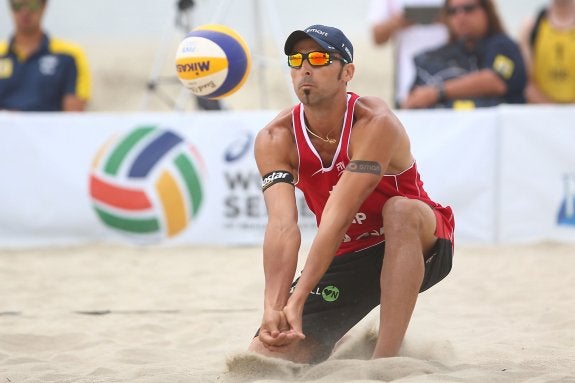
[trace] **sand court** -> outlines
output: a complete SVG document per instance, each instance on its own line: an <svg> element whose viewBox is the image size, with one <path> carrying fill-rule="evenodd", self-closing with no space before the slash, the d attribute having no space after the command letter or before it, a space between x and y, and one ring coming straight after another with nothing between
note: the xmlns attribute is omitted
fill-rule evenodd
<svg viewBox="0 0 575 383"><path fill-rule="evenodd" d="M444 281L421 295L399 357L373 361L368 360L376 335L377 309L352 330L348 338L328 361L314 366L299 365L249 354L245 350L260 320L263 288L260 248L90 246L0 251L0 382L278 382L282 381L345 382L387 381L402 382L575 382L575 245L547 243L527 246L458 246L453 271Z"/></svg>

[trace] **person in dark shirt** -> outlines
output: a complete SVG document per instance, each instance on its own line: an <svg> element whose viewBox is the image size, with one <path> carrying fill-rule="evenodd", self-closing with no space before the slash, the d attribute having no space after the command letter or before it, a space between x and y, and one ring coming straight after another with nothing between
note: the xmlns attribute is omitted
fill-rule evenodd
<svg viewBox="0 0 575 383"><path fill-rule="evenodd" d="M443 7L443 14L449 30L449 42L439 48L424 52L415 58L417 72L411 92L403 104L402 108L436 108L441 107L464 109L497 105L503 103L525 103L524 92L527 80L525 67L519 46L505 33L502 23L492 0L446 0Z"/></svg>
<svg viewBox="0 0 575 383"><path fill-rule="evenodd" d="M91 80L87 60L82 48L70 43L49 37L43 30L41 24L47 0L9 0L15 30L13 35L9 41L0 41L0 110L31 111L84 111L90 95Z"/></svg>

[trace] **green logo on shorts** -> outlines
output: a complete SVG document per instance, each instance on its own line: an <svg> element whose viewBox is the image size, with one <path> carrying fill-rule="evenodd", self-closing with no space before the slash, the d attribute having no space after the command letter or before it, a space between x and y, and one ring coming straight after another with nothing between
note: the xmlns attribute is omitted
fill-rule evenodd
<svg viewBox="0 0 575 383"><path fill-rule="evenodd" d="M339 298L340 292L338 288L330 285L330 286L325 287L322 291L322 298L327 302L333 302L337 300Z"/></svg>

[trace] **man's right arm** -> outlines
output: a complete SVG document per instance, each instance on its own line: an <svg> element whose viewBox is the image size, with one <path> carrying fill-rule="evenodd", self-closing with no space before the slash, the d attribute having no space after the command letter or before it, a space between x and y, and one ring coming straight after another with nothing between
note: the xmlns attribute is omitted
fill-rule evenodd
<svg viewBox="0 0 575 383"><path fill-rule="evenodd" d="M409 26L408 22L405 19L402 14L395 14L388 19L372 26L372 34L373 40L376 45L381 45L386 43L392 38L394 34Z"/></svg>
<svg viewBox="0 0 575 383"><path fill-rule="evenodd" d="M287 324L284 319L282 311L288 299L290 287L296 272L298 253L301 241L301 235L297 224L298 216L294 187L292 183L282 182L275 182L265 188L264 195L268 217L263 246L263 262L265 279L264 314L260 331L260 338L264 344L273 346L282 343L274 343L279 332L287 330ZM280 116L258 134L255 145L255 157L261 176L284 172L296 176L293 164L293 137L290 126L285 123L292 120L284 118Z"/></svg>
<svg viewBox="0 0 575 383"><path fill-rule="evenodd" d="M268 219L263 246L263 262L265 277L265 292L264 309L282 310L289 296L289 290L296 272L298 253L301 241L301 235L297 224L298 214L296 206L294 186L284 183L278 183L267 189L264 193L264 197L268 214Z"/></svg>

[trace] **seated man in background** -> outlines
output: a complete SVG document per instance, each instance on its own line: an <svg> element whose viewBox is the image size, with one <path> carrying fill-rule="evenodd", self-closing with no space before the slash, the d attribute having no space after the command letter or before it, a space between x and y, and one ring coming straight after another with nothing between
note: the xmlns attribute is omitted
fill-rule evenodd
<svg viewBox="0 0 575 383"><path fill-rule="evenodd" d="M9 42L5 41L0 42L0 110L37 111L84 111L90 95L90 77L87 60L83 52L79 47L50 37L42 30L41 23L45 10L47 0L9 0L15 28L15 32Z"/></svg>
<svg viewBox="0 0 575 383"><path fill-rule="evenodd" d="M445 0L443 11L449 32L449 42L440 48L422 53L415 58L417 73L412 90L403 104L402 108L434 108L441 107L464 109L496 105L502 103L525 103L524 94L526 83L526 74L519 46L506 35L492 0Z"/></svg>
<svg viewBox="0 0 575 383"><path fill-rule="evenodd" d="M520 34L520 44L528 72L528 83L525 94L528 103L575 103L575 0L551 0L549 6L541 10L535 19L528 20L524 25Z"/></svg>

